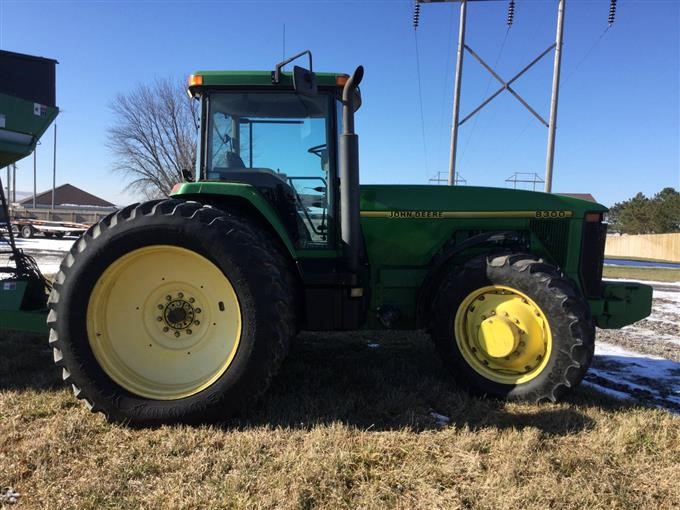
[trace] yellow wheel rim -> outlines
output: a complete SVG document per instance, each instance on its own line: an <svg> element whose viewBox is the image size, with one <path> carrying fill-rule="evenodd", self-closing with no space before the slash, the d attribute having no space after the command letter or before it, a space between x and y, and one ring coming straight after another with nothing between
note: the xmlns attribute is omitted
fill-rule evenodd
<svg viewBox="0 0 680 510"><path fill-rule="evenodd" d="M232 284L214 263L193 251L169 245L156 245L135 250L118 259L105 270L96 283L89 300L86 320L89 343L100 366L113 381L134 394L150 399L171 400L188 397L209 387L227 370L234 358L239 344L242 326L240 305Z"/></svg>
<svg viewBox="0 0 680 510"><path fill-rule="evenodd" d="M539 375L545 368L549 360L552 347L552 337L547 318L536 302L520 291L506 286L492 285L478 289L468 295L460 305L455 316L454 325L455 339L459 350L470 367L486 378L499 383L516 385L530 381Z"/></svg>

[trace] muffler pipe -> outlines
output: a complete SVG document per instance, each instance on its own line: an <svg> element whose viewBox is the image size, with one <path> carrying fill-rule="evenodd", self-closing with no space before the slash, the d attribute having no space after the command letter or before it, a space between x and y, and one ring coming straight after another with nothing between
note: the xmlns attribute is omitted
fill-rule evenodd
<svg viewBox="0 0 680 510"><path fill-rule="evenodd" d="M360 202L359 179L359 156L358 137L354 131L354 113L360 105L359 96L356 92L364 74L363 66L359 66L345 84L342 95L343 113L343 129L339 142L339 163L340 185L341 219L341 237L348 271L356 272L359 264L360 234Z"/></svg>

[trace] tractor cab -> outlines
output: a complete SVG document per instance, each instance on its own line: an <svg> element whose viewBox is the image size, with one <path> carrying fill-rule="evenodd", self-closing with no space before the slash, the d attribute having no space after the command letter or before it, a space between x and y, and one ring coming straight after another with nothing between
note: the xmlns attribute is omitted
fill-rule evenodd
<svg viewBox="0 0 680 510"><path fill-rule="evenodd" d="M252 185L271 198L273 204L288 216L299 244L306 247L325 245L328 241L329 223L333 223L333 215L329 213L329 206L334 199L328 184L335 172L336 129L333 111L335 99L327 94L308 96L287 92L220 91L209 92L205 97L206 122L197 175L201 181L245 182Z"/></svg>
<svg viewBox="0 0 680 510"><path fill-rule="evenodd" d="M297 249L335 248L335 236L339 229L337 223L337 187L332 186L338 177L338 146L342 113L342 90L349 76L329 73L313 74L310 58L309 70L296 66L292 74L281 72L287 62L307 53L303 53L277 65L274 72L198 72L190 77L189 93L201 102L202 119L194 174L197 182L245 183L255 187L278 213Z"/></svg>

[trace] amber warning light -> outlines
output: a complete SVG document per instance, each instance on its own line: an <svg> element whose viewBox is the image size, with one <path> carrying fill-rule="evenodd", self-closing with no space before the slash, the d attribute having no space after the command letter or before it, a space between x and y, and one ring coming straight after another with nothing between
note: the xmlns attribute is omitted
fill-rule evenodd
<svg viewBox="0 0 680 510"><path fill-rule="evenodd" d="M202 75L190 75L188 82L189 87L195 86L204 84L203 83L203 79Z"/></svg>

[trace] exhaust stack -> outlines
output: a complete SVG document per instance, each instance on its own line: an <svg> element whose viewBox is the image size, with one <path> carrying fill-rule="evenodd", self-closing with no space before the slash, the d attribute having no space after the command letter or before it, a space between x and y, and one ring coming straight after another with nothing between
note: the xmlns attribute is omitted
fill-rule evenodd
<svg viewBox="0 0 680 510"><path fill-rule="evenodd" d="M359 66L345 84L342 95L343 111L343 131L340 136L339 149L340 194L341 208L341 232L344 252L348 271L357 272L359 261L360 233L360 204L359 181L359 160L358 137L354 131L354 112L360 107L361 103L358 87L363 77L364 71L363 66Z"/></svg>

